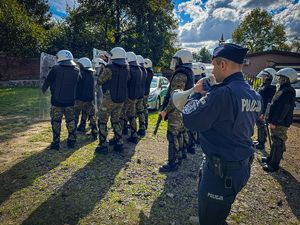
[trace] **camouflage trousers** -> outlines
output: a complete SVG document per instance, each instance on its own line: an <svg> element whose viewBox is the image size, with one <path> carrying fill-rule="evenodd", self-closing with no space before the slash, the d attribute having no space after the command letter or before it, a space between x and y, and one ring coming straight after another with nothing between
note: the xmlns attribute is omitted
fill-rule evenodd
<svg viewBox="0 0 300 225"><path fill-rule="evenodd" d="M137 117L139 118L139 130L146 130L145 123L145 114L144 110L145 112L144 105L144 98L140 98L142 99L137 99L136 106Z"/></svg>
<svg viewBox="0 0 300 225"><path fill-rule="evenodd" d="M186 150L184 147L184 140L183 142L184 135L183 135L185 132L183 122L180 113L176 110L172 110L172 111L168 113L167 139L169 143L168 154L168 160L170 164L176 163L181 159Z"/></svg>
<svg viewBox="0 0 300 225"><path fill-rule="evenodd" d="M148 110L147 106L148 102L148 95L144 95L143 102L144 109L145 123L145 127L147 130L148 126Z"/></svg>
<svg viewBox="0 0 300 225"><path fill-rule="evenodd" d="M110 116L111 118L111 122L113 129L114 135L113 139L116 141L117 145L119 145L123 144L122 135L122 131L119 120L123 105L123 103L115 103L111 100L110 93L108 90L105 95L103 97L103 102L100 107L99 110L99 118L98 122L99 132L99 145L104 146L108 145L107 144L106 139L108 134L107 123Z"/></svg>
<svg viewBox="0 0 300 225"><path fill-rule="evenodd" d="M68 132L68 141L76 141L76 136L75 132L76 128L75 121L75 113L74 106L63 107L51 106L51 110L50 112L52 128L53 136L53 143L58 143L60 142L60 138L61 126L63 116L65 116L66 124Z"/></svg>
<svg viewBox="0 0 300 225"><path fill-rule="evenodd" d="M288 127L282 126L277 126L273 129L270 129L271 134L271 138L272 142L270 154L269 159L269 164L274 167L278 167L282 158L284 150L285 152L286 150L285 143L288 138L287 133Z"/></svg>
<svg viewBox="0 0 300 225"><path fill-rule="evenodd" d="M128 98L127 98L123 106L120 118L121 129L123 130L127 124L128 120L129 121L131 134L132 137L138 137L137 132L136 112L136 101L138 100L132 100Z"/></svg>
<svg viewBox="0 0 300 225"><path fill-rule="evenodd" d="M82 115L81 122L85 124L85 122L82 122L87 120L87 117L89 117L91 129L92 129L92 133L97 134L98 132L96 124L95 111L94 103L92 101L88 102L80 100L76 100L75 105L75 120L76 126L78 125L79 117L79 116L82 110Z"/></svg>

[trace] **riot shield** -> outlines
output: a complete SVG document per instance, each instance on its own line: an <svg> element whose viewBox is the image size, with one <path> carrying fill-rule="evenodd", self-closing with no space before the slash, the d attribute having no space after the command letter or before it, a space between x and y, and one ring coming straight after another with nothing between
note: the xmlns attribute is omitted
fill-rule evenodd
<svg viewBox="0 0 300 225"><path fill-rule="evenodd" d="M40 58L40 87L41 88L44 82L44 81L48 75L50 70L53 66L57 64L57 61L55 56L47 54L42 52ZM47 90L44 95L43 92L39 88L39 118L42 120L46 120L50 119L50 105L51 95L50 90Z"/></svg>

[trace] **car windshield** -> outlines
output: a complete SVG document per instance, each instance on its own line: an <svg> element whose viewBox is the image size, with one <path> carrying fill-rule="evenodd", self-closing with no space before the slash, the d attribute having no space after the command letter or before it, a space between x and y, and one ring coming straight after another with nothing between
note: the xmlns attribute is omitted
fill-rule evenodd
<svg viewBox="0 0 300 225"><path fill-rule="evenodd" d="M290 85L295 89L300 89L300 80L298 83L292 84Z"/></svg>
<svg viewBox="0 0 300 225"><path fill-rule="evenodd" d="M156 88L157 86L157 78L153 78L151 82L150 88Z"/></svg>

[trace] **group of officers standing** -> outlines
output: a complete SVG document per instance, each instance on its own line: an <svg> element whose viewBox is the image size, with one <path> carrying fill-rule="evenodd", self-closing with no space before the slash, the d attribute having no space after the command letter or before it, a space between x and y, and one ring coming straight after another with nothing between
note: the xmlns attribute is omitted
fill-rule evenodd
<svg viewBox="0 0 300 225"><path fill-rule="evenodd" d="M199 174L198 197L199 224L226 224L226 219L230 212L231 207L237 195L247 183L250 176L250 171L255 146L251 138L254 133L254 125L257 124L258 132L258 143L255 148L262 149L266 140L265 123L270 125L272 142L270 155L261 161L267 163L263 170L270 172L277 171L285 146L287 130L291 124L295 97L295 91L290 85L297 80L297 72L291 68L283 69L277 72L270 68L265 69L258 75L263 81L258 93L252 89L244 78L242 71L243 61L248 49L234 44L225 44L214 49L212 61L214 66L213 72L217 83L208 90L204 89L205 77L195 82L195 77L192 71L193 56L188 50L179 50L173 57L170 68L174 70L160 116L168 120L167 139L169 143L168 150L168 163L160 167L160 171L167 172L176 171L182 159L186 157L186 152L195 153L194 147L194 138L197 132L202 150L206 156L206 160ZM144 135L147 128L147 103L150 83L153 77L152 64L150 60L145 60L131 52L126 53L124 49L117 47L111 50L111 58L108 64L101 59L95 59L95 66L97 73L97 84L102 86L103 100L98 113L99 144L94 152L101 153L108 153L108 144L113 145L116 151L123 151L123 143L122 134L126 132L126 124L130 123L130 137L126 140L137 143L139 139L138 135ZM92 64L87 58L78 60L80 70L76 65L70 52L62 49L57 55L59 65L53 67L45 81L41 91L45 92L51 86L51 120L53 132L53 141L50 148L59 149L59 139L61 119L64 113L69 133L68 147L74 147L76 139L75 133L80 109L83 109L90 118L93 138L97 138L96 120L91 119L94 115L93 110L89 111L82 105L92 103L93 89L88 88L92 80ZM175 89L187 90L192 88L193 92L189 97L183 109L182 113L175 109L171 100L171 94ZM107 123L110 116L113 129L114 137L107 143ZM271 84L279 76L277 91ZM139 117L139 131L137 131L136 117ZM79 93L89 98L81 98ZM87 81L83 82L86 73Z"/></svg>
<svg viewBox="0 0 300 225"><path fill-rule="evenodd" d="M51 110L50 114L53 133L53 140L49 148L59 150L60 146L60 134L63 115L65 116L66 123L69 134L67 144L69 148L74 148L76 141L76 129L79 131L85 131L86 121L90 120L91 133L94 140L96 140L99 133L99 144L95 150L96 153L104 154L108 153L108 144L113 146L114 150L119 151L124 151L122 134L128 134L128 126L130 131L130 136L127 140L134 143L138 143L140 136L144 136L148 125L148 115L147 104L150 86L153 76L152 63L150 59L144 59L141 55L137 55L133 52L126 52L122 47L116 47L111 50L111 56L109 60L103 55L93 60L93 66L91 61L85 57L81 58L75 63L71 52L67 50L62 50L57 53L57 60L58 64L53 67L46 78L41 89L44 94L50 85L51 93ZM115 136L107 142L108 129L107 125L109 117L113 130ZM139 120L139 130L137 130L137 116ZM81 121L79 125L79 116L82 111ZM99 112L95 116L95 109Z"/></svg>

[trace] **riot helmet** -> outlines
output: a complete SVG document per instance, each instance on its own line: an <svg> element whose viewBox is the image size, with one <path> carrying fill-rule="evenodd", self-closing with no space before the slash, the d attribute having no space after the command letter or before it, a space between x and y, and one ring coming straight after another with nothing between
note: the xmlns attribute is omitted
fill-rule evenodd
<svg viewBox="0 0 300 225"><path fill-rule="evenodd" d="M107 64L103 59L99 58L96 58L92 60L94 67L94 68L103 67L101 66L106 66Z"/></svg>
<svg viewBox="0 0 300 225"><path fill-rule="evenodd" d="M144 64L146 68L151 69L152 69L152 62L149 58L145 58L147 59L144 59Z"/></svg>
<svg viewBox="0 0 300 225"><path fill-rule="evenodd" d="M61 50L56 54L57 62L60 64L58 65L74 66L77 64L73 61L73 56L71 52L67 50Z"/></svg>
<svg viewBox="0 0 300 225"><path fill-rule="evenodd" d="M121 47L116 47L112 49L110 53L111 53L111 61L114 63L121 65L128 65L128 62L126 60L126 51Z"/></svg>
<svg viewBox="0 0 300 225"><path fill-rule="evenodd" d="M93 71L94 71L92 68L92 64L90 60L90 59L87 58L87 57L84 57L80 58L77 62L80 66L80 67L86 70Z"/></svg>
<svg viewBox="0 0 300 225"><path fill-rule="evenodd" d="M177 66L187 67L188 68L192 68L193 57L191 52L189 50L185 50L183 49L178 51L177 51L174 55L171 62L170 68L171 70L175 70Z"/></svg>
<svg viewBox="0 0 300 225"><path fill-rule="evenodd" d="M138 65L139 63L141 67L144 68L145 68L144 62L144 58L140 55L137 55L137 59Z"/></svg>
<svg viewBox="0 0 300 225"><path fill-rule="evenodd" d="M128 61L129 65L136 66L140 66L137 62L137 57L135 53L133 52L126 52L126 60Z"/></svg>
<svg viewBox="0 0 300 225"><path fill-rule="evenodd" d="M272 82L272 84L277 84L279 81L279 77L284 77L286 78L284 82L282 83L295 83L297 81L298 77L296 70L295 70L291 68L286 68L279 70L276 74Z"/></svg>
<svg viewBox="0 0 300 225"><path fill-rule="evenodd" d="M266 80L267 82L271 82L273 79L276 73L276 70L272 68L265 68L267 69L263 69L256 77L261 79L265 76L266 76Z"/></svg>

